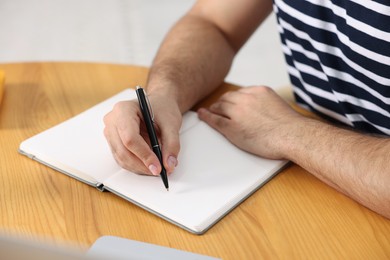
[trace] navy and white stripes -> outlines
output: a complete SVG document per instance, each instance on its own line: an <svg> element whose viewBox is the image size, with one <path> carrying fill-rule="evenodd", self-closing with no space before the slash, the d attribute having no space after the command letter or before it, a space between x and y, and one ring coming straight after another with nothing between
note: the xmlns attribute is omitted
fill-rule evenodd
<svg viewBox="0 0 390 260"><path fill-rule="evenodd" d="M297 102L329 118L368 132L390 135L390 1L386 0L308 0L304 1L288 0L274 0L274 10L277 16L280 34L290 76Z"/></svg>

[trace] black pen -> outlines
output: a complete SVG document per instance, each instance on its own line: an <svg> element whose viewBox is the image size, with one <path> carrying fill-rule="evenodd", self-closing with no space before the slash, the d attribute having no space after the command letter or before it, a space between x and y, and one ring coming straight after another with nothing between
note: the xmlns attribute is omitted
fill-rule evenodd
<svg viewBox="0 0 390 260"><path fill-rule="evenodd" d="M162 169L160 174L163 181L164 185L169 192L169 187L167 174L165 169L163 165L163 160L161 151L157 136L154 127L153 123L153 119L151 115L148 103L143 88L139 86L136 87L136 92L143 117L151 143L152 149L158 158L160 162Z"/></svg>

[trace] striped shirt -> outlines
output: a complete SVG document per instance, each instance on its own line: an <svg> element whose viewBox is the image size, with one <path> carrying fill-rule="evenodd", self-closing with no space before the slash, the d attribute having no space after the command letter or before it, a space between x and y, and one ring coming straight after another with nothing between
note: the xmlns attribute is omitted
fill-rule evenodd
<svg viewBox="0 0 390 260"><path fill-rule="evenodd" d="M335 120L366 132L390 135L390 0L285 0L274 0L274 10L277 16L278 28L281 36L282 46L295 96L298 103L329 119Z"/></svg>

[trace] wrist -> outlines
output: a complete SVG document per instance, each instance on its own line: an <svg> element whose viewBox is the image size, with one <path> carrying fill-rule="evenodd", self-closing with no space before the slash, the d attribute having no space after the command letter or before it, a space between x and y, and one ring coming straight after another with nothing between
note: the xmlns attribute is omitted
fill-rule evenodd
<svg viewBox="0 0 390 260"><path fill-rule="evenodd" d="M173 82L166 82L160 81L160 83L148 83L146 89L147 92L149 97L151 97L159 99L163 99L170 102L169 104L173 103L176 107L177 106L181 113L183 113L190 109L192 105L188 102L186 102L185 94L183 91L183 93L179 91L180 86L177 84ZM186 100L189 101L189 99Z"/></svg>
<svg viewBox="0 0 390 260"><path fill-rule="evenodd" d="M296 118L294 118L284 125L279 128L280 131L276 140L278 140L281 142L278 146L280 147L280 153L282 157L293 162L297 162L298 158L303 150L310 150L310 148L306 146L306 141L312 134L313 128L316 128L317 123L316 120L304 117L300 115Z"/></svg>

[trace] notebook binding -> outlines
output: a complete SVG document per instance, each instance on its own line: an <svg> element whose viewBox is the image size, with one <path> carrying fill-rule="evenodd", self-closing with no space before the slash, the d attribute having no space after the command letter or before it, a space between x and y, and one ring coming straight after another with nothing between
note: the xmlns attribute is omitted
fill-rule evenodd
<svg viewBox="0 0 390 260"><path fill-rule="evenodd" d="M96 187L98 190L102 192L105 191L105 187L103 183L97 183Z"/></svg>

